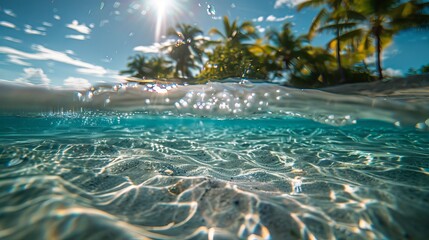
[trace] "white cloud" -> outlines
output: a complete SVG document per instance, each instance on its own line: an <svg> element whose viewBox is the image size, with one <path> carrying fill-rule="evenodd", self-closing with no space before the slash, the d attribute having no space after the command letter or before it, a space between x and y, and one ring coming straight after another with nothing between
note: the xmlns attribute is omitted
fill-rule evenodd
<svg viewBox="0 0 429 240"><path fill-rule="evenodd" d="M251 20L254 22L262 22L264 19L264 17L262 16L259 17Z"/></svg>
<svg viewBox="0 0 429 240"><path fill-rule="evenodd" d="M53 25L51 23L47 22L44 22L41 24L47 27L52 27Z"/></svg>
<svg viewBox="0 0 429 240"><path fill-rule="evenodd" d="M102 76L106 75L108 72L108 70L107 70L102 67L96 66L97 67L89 68L78 68L76 71L79 73L90 75L93 75L101 77Z"/></svg>
<svg viewBox="0 0 429 240"><path fill-rule="evenodd" d="M398 69L388 68L383 70L383 74L386 76L394 77L403 76L403 75L402 71Z"/></svg>
<svg viewBox="0 0 429 240"><path fill-rule="evenodd" d="M4 9L4 13L12 17L16 17L16 15L12 10L8 9Z"/></svg>
<svg viewBox="0 0 429 240"><path fill-rule="evenodd" d="M283 6L284 5L285 5L290 8L292 8L301 3L307 1L305 0L276 0L274 7L275 8L279 8Z"/></svg>
<svg viewBox="0 0 429 240"><path fill-rule="evenodd" d="M257 18L252 19L253 22L263 22L264 20L268 22L280 22L285 20L290 19L294 17L294 15L287 15L283 17L276 17L273 15L269 15L269 16L265 18L262 16L261 16Z"/></svg>
<svg viewBox="0 0 429 240"><path fill-rule="evenodd" d="M91 85L87 79L81 78L72 77L68 77L68 78L64 80L63 88L67 89L80 90L85 90L91 87Z"/></svg>
<svg viewBox="0 0 429 240"><path fill-rule="evenodd" d="M42 85L46 86L49 85L50 81L50 80L41 68L24 68L24 72L22 77L15 80L15 81L19 82L30 83L36 85Z"/></svg>
<svg viewBox="0 0 429 240"><path fill-rule="evenodd" d="M22 43L22 40L13 38L8 36L6 36L2 38L8 41L18 43Z"/></svg>
<svg viewBox="0 0 429 240"><path fill-rule="evenodd" d="M172 39L169 39L161 43L155 43L149 46L137 46L132 50L145 53L159 53L163 51L168 51L168 48L173 45L176 41ZM198 40L204 39L204 37L202 35L201 37L202 38Z"/></svg>
<svg viewBox="0 0 429 240"><path fill-rule="evenodd" d="M44 27L36 27L37 30L41 31L45 31L48 30Z"/></svg>
<svg viewBox="0 0 429 240"><path fill-rule="evenodd" d="M0 53L6 54L9 56L15 56L23 60L42 60L53 61L62 63L78 67L77 71L81 73L92 75L115 78L116 71L105 69L103 67L99 66L76 59L71 57L65 53L52 50L40 45L35 45L31 48L37 52L33 53L29 53L20 51L13 48L7 47L0 47Z"/></svg>
<svg viewBox="0 0 429 240"><path fill-rule="evenodd" d="M92 29L84 24L78 24L80 23L76 20L73 20L71 24L69 24L65 25L69 28L79 32L83 34L90 34L91 30Z"/></svg>
<svg viewBox="0 0 429 240"><path fill-rule="evenodd" d="M256 26L256 30L257 30L261 33L265 32L266 29L262 27L259 25Z"/></svg>
<svg viewBox="0 0 429 240"><path fill-rule="evenodd" d="M53 15L54 19L59 20L61 20L61 17L58 15L54 15L54 17Z"/></svg>
<svg viewBox="0 0 429 240"><path fill-rule="evenodd" d="M12 23L5 21L0 21L0 26L2 26L10 28L16 29L16 25Z"/></svg>
<svg viewBox="0 0 429 240"><path fill-rule="evenodd" d="M73 39L78 40L86 40L88 37L84 35L66 35L65 38Z"/></svg>
<svg viewBox="0 0 429 240"><path fill-rule="evenodd" d="M25 29L24 32L28 33L26 34L37 35L41 35L43 36L47 34L38 30L32 29Z"/></svg>
<svg viewBox="0 0 429 240"><path fill-rule="evenodd" d="M46 34L46 33L39 30L33 29L32 26L28 25L25 25L25 27L24 32L28 34L35 35L40 35L45 36Z"/></svg>
<svg viewBox="0 0 429 240"><path fill-rule="evenodd" d="M31 66L31 64L22 60L22 58L14 55L8 55L8 61L15 64L23 66Z"/></svg>
<svg viewBox="0 0 429 240"><path fill-rule="evenodd" d="M388 46L390 47L384 50L386 51L382 51L382 54L381 58L383 62L385 60L400 53L400 51L398 49L391 46ZM366 58L365 61L366 63L370 64L374 64L376 61L376 54L373 54L373 55Z"/></svg>
<svg viewBox="0 0 429 240"><path fill-rule="evenodd" d="M158 53L160 52L160 48L156 46L156 44L149 46L140 46L134 47L134 49L132 50L145 53Z"/></svg>
<svg viewBox="0 0 429 240"><path fill-rule="evenodd" d="M274 16L275 15L269 15L266 19L266 21L271 22L280 22L285 20L290 19L294 17L293 15L287 15L283 17L279 18Z"/></svg>

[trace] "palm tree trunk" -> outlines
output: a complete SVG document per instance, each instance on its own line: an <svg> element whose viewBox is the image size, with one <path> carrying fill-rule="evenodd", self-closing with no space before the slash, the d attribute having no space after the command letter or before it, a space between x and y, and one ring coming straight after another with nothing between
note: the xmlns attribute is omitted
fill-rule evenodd
<svg viewBox="0 0 429 240"><path fill-rule="evenodd" d="M377 31L376 36L376 47L377 53L376 51L377 57L377 69L379 77L379 80L382 80L383 78L383 74L382 70L381 61L382 55L381 57L382 52L382 48L380 35Z"/></svg>
<svg viewBox="0 0 429 240"><path fill-rule="evenodd" d="M336 42L337 40L336 49L336 54L337 60L338 70L340 74L340 83L344 83L346 79L345 80L345 75L344 71L342 67L341 60L341 55L340 50L341 52L340 39L340 31L339 27L337 27L336 32ZM339 22L337 20L337 26Z"/></svg>

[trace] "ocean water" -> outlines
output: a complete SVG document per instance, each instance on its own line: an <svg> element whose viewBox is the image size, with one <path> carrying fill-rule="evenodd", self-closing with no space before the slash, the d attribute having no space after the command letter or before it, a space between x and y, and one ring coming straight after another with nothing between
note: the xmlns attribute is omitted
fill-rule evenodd
<svg viewBox="0 0 429 240"><path fill-rule="evenodd" d="M0 97L0 239L6 239L424 239L428 236L429 208L429 108L425 99L384 97L374 98L333 94L315 90L292 89L275 85L242 83L213 83L192 86L166 85L127 85L101 86L85 91L68 91L1 83Z"/></svg>

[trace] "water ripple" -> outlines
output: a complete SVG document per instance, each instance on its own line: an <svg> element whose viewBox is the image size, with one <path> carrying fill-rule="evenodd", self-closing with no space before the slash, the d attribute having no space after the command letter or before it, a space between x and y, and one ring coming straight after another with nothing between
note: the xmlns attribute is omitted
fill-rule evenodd
<svg viewBox="0 0 429 240"><path fill-rule="evenodd" d="M429 233L425 225L429 220L429 154L426 149L429 143L428 133L408 128L398 128L382 123L364 123L353 126L334 127L303 120L268 119L252 120L228 120L169 118L122 118L119 125L112 119L103 120L107 125L91 124L73 120L54 118L40 119L24 118L2 119L14 129L20 129L20 135L3 129L0 139L0 238L84 238L99 239L108 238L131 239L235 239L240 238L265 239L423 239ZM300 181L301 190L295 185Z"/></svg>

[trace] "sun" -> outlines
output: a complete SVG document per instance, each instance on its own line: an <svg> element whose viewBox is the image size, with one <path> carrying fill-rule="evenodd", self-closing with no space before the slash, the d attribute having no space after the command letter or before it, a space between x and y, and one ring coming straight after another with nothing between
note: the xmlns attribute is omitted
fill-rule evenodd
<svg viewBox="0 0 429 240"><path fill-rule="evenodd" d="M156 23L155 36L155 40L158 41L160 37L163 24L164 24L166 17L167 14L171 14L168 12L171 12L172 8L174 8L175 4L175 0L151 0L150 3L151 7L155 12L156 10Z"/></svg>
<svg viewBox="0 0 429 240"><path fill-rule="evenodd" d="M159 17L164 17L165 13L169 6L170 6L175 2L172 0L152 0L152 6L156 9L158 18Z"/></svg>

